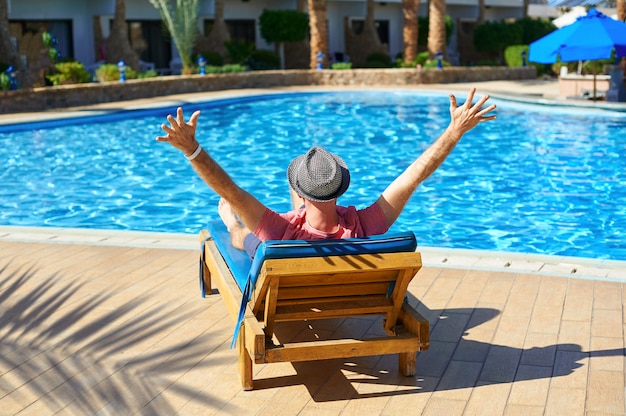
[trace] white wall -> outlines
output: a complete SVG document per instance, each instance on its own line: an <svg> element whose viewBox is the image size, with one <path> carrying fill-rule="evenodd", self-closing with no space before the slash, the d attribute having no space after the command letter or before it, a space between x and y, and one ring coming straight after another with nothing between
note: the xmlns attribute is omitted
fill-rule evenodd
<svg viewBox="0 0 626 416"><path fill-rule="evenodd" d="M108 21L114 16L115 0L10 0L9 20L49 20L53 19L72 20L74 58L86 64L93 63L96 59L93 42L93 16L102 16L104 35L108 35ZM364 18L366 11L366 0L329 0L327 8L329 35L329 52L345 52L344 25L344 17ZM264 8L277 9L296 9L296 0L225 0L224 13L226 19L256 19L256 36L258 49L273 49L275 45L270 45L261 37L258 19ZM402 33L403 18L400 0L386 0L384 5L378 2L375 7L375 18L389 21L390 35L389 44L390 53L392 57L403 50ZM487 8L486 19L499 19L511 17L522 17L522 0L486 0ZM159 14L148 0L126 0L126 15L129 20L160 20ZM478 0L447 0L447 11L455 22L458 17L472 17L477 15ZM200 0L200 16L202 20L214 17L214 0ZM420 4L420 15L427 15L427 0L422 0ZM173 45L173 56L177 56Z"/></svg>

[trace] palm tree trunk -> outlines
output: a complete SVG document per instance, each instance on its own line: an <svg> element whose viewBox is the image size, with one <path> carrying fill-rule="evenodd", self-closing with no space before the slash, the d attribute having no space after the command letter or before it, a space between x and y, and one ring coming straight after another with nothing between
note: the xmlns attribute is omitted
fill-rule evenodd
<svg viewBox="0 0 626 416"><path fill-rule="evenodd" d="M418 14L419 0L402 0L402 6L404 19L403 28L403 42L404 46L403 55L405 62L414 62L417 56L418 42Z"/></svg>
<svg viewBox="0 0 626 416"><path fill-rule="evenodd" d="M447 57L445 19L446 7L445 0L431 0L429 7L429 23L428 46L428 50L431 57L440 52L442 53L444 57Z"/></svg>
<svg viewBox="0 0 626 416"><path fill-rule="evenodd" d="M617 15L617 19L622 22L626 21L626 0L618 0L616 1Z"/></svg>
<svg viewBox="0 0 626 416"><path fill-rule="evenodd" d="M0 61L13 66L17 70L23 70L22 63L17 51L16 52L11 42L11 34L9 30L8 9L8 1L0 1Z"/></svg>
<svg viewBox="0 0 626 416"><path fill-rule="evenodd" d="M139 58L137 54L133 49L130 44L128 33L128 26L126 22L126 13L125 0L115 0L115 15L110 34L107 40L107 62L112 63L116 63L120 60L124 60L125 64L138 71L139 69Z"/></svg>
<svg viewBox="0 0 626 416"><path fill-rule="evenodd" d="M309 0L308 3L309 10L310 40L310 68L314 70L317 66L317 56L320 52L324 54L323 65L326 68L328 60L328 43L327 39L328 35L327 20L327 0Z"/></svg>
<svg viewBox="0 0 626 416"><path fill-rule="evenodd" d="M485 19L485 0L479 0L478 5L478 14L477 23L480 24L484 23Z"/></svg>

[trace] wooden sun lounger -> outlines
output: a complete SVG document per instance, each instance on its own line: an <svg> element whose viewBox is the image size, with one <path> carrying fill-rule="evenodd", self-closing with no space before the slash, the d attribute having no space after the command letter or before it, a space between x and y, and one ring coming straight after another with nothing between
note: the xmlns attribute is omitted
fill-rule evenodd
<svg viewBox="0 0 626 416"><path fill-rule="evenodd" d="M217 223L211 223L208 231L202 230L199 237L203 243L203 255L201 261L201 284L203 294L211 292L212 285L216 286L237 326L235 333L239 354L239 369L243 388L250 391L253 387L253 363L292 362L389 354L399 354L399 371L408 377L416 374L416 353L429 347L429 322L405 301L406 291L410 281L421 267L421 255L414 251L414 235L410 234L413 241L413 250L402 252L370 252L370 241L361 248L354 249L354 245L364 240L349 240L348 248L336 248L327 239L321 248L314 242L273 242L280 247L269 247L266 253L260 248L251 267L259 270L256 285L248 275L247 288L241 281L241 273L251 266L246 254L233 248L228 241L227 231ZM386 336L363 339L339 339L289 343L281 343L273 332L278 322L359 316L363 315L383 315ZM288 247L294 243L305 254L290 253L291 258L270 258L280 255L281 248ZM407 239L406 234L396 236Z"/></svg>

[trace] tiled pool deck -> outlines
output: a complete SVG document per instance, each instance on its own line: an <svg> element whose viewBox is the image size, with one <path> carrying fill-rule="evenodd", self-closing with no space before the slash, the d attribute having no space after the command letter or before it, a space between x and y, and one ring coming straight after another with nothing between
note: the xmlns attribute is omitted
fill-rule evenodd
<svg viewBox="0 0 626 416"><path fill-rule="evenodd" d="M201 299L197 282L198 240L194 235L42 228L0 227L0 414L41 415L54 414L239 415L626 415L624 341L626 263L587 259L421 248L425 266L409 286L410 301L431 323L431 349L418 355L417 376L409 379L398 375L395 356L255 366L256 391L242 391L237 374L237 356L229 347L233 325L218 294ZM380 323L366 318L312 324L321 335L337 332L359 336L375 330ZM281 337L294 337L311 327L289 324L282 329ZM487 83L483 89L496 93L524 84ZM549 95L550 88L541 84L538 94ZM176 103L197 97L167 97ZM155 101L131 104L144 107ZM466 89L455 83L454 90Z"/></svg>

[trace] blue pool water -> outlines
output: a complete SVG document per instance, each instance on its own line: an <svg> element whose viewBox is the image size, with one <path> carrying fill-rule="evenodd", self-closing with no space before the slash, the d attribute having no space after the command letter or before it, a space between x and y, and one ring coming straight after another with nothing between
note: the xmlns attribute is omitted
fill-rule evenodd
<svg viewBox="0 0 626 416"><path fill-rule="evenodd" d="M619 259L626 261L626 113L568 109L492 100L498 104L497 120L479 125L463 139L441 168L419 188L393 229L413 229L421 245ZM217 196L197 177L184 157L169 145L154 141L166 114L176 111L172 108L26 125L0 126L0 158L4 165L0 172L0 225L68 227L196 233L211 218L217 218ZM445 128L450 118L447 95L397 92L340 92L252 97L186 106L187 117L196 109L202 109L197 138L236 181L272 208L282 212L290 208L285 173L289 161L313 145L323 146L345 158L352 172L352 185L339 203L361 206L371 203L392 179L402 172Z"/></svg>

